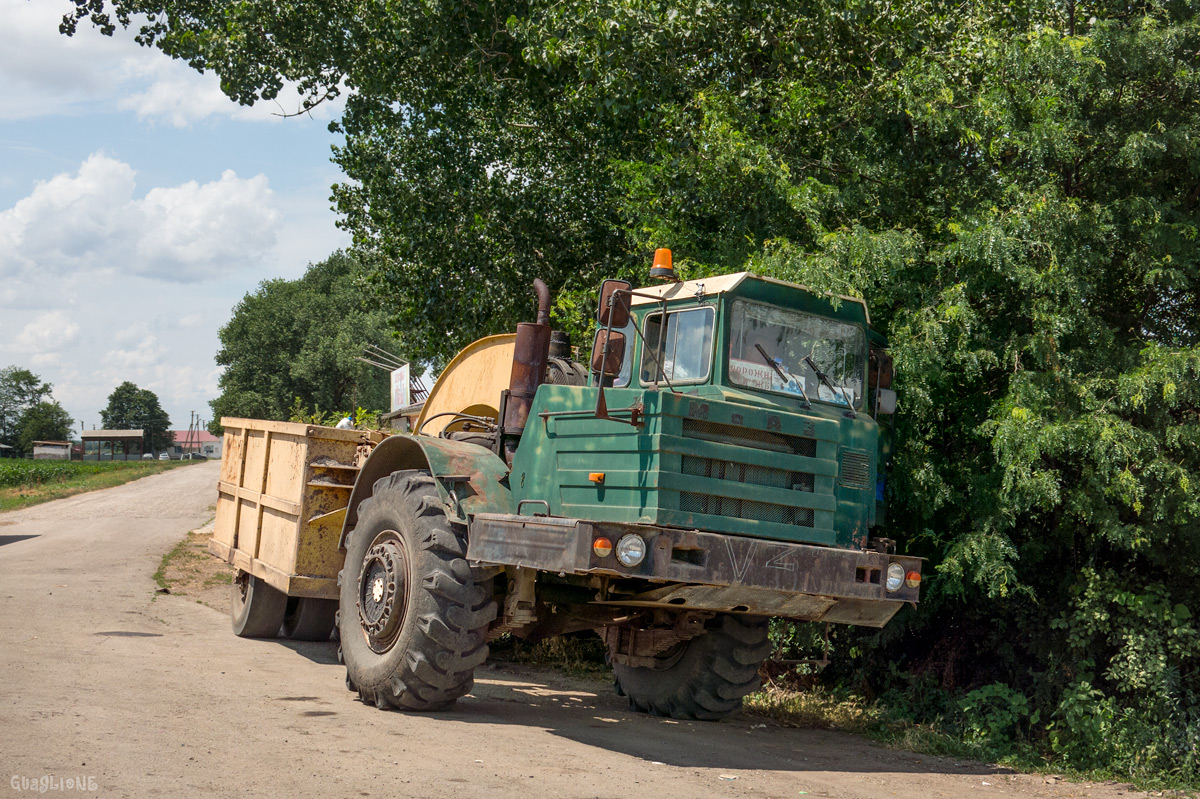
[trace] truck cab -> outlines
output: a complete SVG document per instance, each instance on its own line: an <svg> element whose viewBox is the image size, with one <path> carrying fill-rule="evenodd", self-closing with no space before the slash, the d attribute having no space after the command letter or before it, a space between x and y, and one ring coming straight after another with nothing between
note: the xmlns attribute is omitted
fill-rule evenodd
<svg viewBox="0 0 1200 799"><path fill-rule="evenodd" d="M822 297L792 284L747 272L632 291L628 320L618 331L607 326L598 332L589 387L540 386L509 478L516 500L544 502L550 514L610 521L649 523L815 545L866 548L877 516L877 479L887 447L888 415L879 423L880 393L893 394L868 378L870 318L862 300ZM602 385L608 418L593 413ZM876 362L886 357L881 347L874 347Z"/></svg>

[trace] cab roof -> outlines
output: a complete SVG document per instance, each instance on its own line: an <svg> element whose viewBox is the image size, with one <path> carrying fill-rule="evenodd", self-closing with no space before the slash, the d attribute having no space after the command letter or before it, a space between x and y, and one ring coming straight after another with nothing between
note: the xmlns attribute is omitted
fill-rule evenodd
<svg viewBox="0 0 1200 799"><path fill-rule="evenodd" d="M663 299L669 301L677 299L699 298L732 292L747 281L755 281L801 291L820 297L834 297L832 293L815 291L805 286L774 278L762 276L748 271L673 283L667 283L636 289L631 305L638 306L656 303ZM867 324L870 325L870 315L864 299L842 295L836 295L840 300L861 306Z"/></svg>

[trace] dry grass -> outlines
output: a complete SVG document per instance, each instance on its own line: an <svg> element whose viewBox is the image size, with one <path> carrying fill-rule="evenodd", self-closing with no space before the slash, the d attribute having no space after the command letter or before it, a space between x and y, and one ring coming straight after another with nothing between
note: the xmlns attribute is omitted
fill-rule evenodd
<svg viewBox="0 0 1200 799"><path fill-rule="evenodd" d="M838 697L823 689L793 690L768 681L763 688L744 699L744 707L750 713L765 716L784 726L831 729L862 733L883 723L883 714L881 710L854 696Z"/></svg>
<svg viewBox="0 0 1200 799"><path fill-rule="evenodd" d="M211 554L207 548L208 542L211 538L211 528L207 526L190 533L174 547L162 556L159 567L154 576L160 590L171 594L195 597L197 601L223 611L228 610L228 587L232 583L233 567Z"/></svg>

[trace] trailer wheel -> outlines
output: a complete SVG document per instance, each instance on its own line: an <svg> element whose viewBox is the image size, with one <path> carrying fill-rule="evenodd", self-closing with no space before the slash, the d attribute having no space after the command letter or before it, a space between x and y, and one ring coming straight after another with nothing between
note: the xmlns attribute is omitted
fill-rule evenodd
<svg viewBox="0 0 1200 799"><path fill-rule="evenodd" d="M288 597L281 633L287 638L304 641L328 641L335 625L335 617L338 607L338 601L308 597Z"/></svg>
<svg viewBox="0 0 1200 799"><path fill-rule="evenodd" d="M260 579L243 571L239 571L232 582L231 595L231 614L233 631L238 637L257 638L272 638L276 636L283 622L288 596Z"/></svg>
<svg viewBox="0 0 1200 799"><path fill-rule="evenodd" d="M659 716L691 720L720 720L741 707L743 697L759 687L758 668L770 653L767 619L722 613L710 620L704 634L680 643L657 658L655 667L634 667L613 663L617 694L628 697L630 709Z"/></svg>
<svg viewBox="0 0 1200 799"><path fill-rule="evenodd" d="M447 520L434 480L424 471L399 471L374 483L373 494L359 506L357 527L348 535L346 560L339 578L340 594L339 630L348 686L353 686L362 701L384 708L423 711L445 708L472 689L474 669L487 658L486 629L498 612L489 585L475 582L466 558L466 529Z"/></svg>

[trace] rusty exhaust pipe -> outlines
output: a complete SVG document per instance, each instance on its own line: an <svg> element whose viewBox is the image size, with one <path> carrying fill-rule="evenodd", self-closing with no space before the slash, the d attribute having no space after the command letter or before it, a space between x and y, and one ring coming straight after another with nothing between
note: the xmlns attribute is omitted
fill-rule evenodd
<svg viewBox="0 0 1200 799"><path fill-rule="evenodd" d="M534 279L533 286L538 298L537 323L518 323L513 362L503 421L503 449L505 462L510 466L518 443L525 427L537 388L544 381L549 355L551 332L549 324L550 294L548 287L541 279Z"/></svg>
<svg viewBox="0 0 1200 799"><path fill-rule="evenodd" d="M538 299L538 311L536 319L536 324L541 325L549 325L550 319L550 292L548 286L539 278L535 278L533 282L533 287Z"/></svg>

